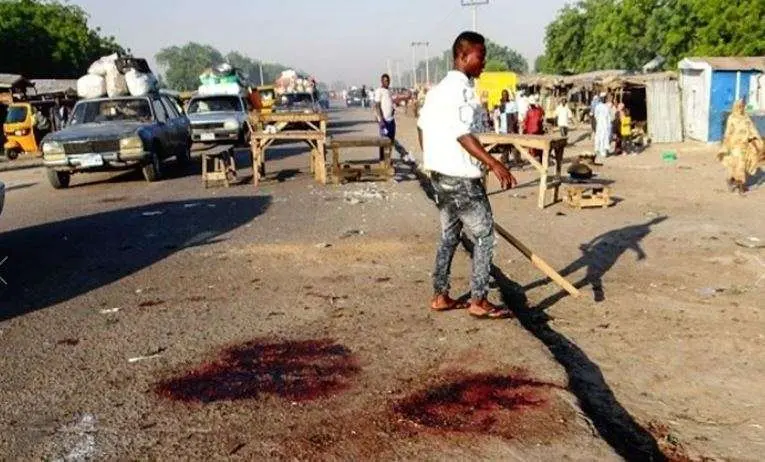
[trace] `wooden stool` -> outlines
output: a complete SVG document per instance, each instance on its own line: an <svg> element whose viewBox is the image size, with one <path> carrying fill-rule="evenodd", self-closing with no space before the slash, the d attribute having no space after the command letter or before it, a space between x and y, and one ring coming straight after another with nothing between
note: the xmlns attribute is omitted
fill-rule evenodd
<svg viewBox="0 0 765 462"><path fill-rule="evenodd" d="M565 189L564 202L571 207L579 209L587 207L599 207L606 208L614 203L610 197L611 189L608 185L597 183L572 183L565 185Z"/></svg>
<svg viewBox="0 0 765 462"><path fill-rule="evenodd" d="M233 148L224 151L213 153L202 153L202 179L205 188L208 188L210 182L222 182L227 188L236 176L236 167L233 152ZM212 169L209 168L212 162Z"/></svg>

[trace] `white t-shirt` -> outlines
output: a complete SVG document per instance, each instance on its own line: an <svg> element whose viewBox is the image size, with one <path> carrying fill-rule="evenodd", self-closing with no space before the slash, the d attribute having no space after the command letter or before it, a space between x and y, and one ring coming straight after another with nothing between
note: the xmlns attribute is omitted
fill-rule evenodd
<svg viewBox="0 0 765 462"><path fill-rule="evenodd" d="M428 92L418 120L418 127L422 130L424 167L427 170L435 171L445 175L466 178L479 178L483 176L480 162L463 149L458 140L463 135L480 132L483 124L481 107L475 91L474 82L460 71L450 71L445 78Z"/></svg>
<svg viewBox="0 0 765 462"><path fill-rule="evenodd" d="M374 102L380 104L383 117L387 122L394 120L394 106L393 101L390 90L386 88L380 87L374 93Z"/></svg>
<svg viewBox="0 0 765 462"><path fill-rule="evenodd" d="M573 116L571 109L567 106L562 105L558 105L555 112L557 120L557 127L569 127L570 120Z"/></svg>

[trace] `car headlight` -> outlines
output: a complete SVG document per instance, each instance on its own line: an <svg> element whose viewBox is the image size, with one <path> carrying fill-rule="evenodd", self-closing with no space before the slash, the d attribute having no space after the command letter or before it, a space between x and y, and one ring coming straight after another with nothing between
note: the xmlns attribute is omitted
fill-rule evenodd
<svg viewBox="0 0 765 462"><path fill-rule="evenodd" d="M224 121L224 129L229 130L235 130L239 128L239 123L235 120L231 119Z"/></svg>
<svg viewBox="0 0 765 462"><path fill-rule="evenodd" d="M138 136L133 136L129 137L120 139L120 152L128 152L143 151L143 143L142 139Z"/></svg>
<svg viewBox="0 0 765 462"><path fill-rule="evenodd" d="M61 143L54 141L44 142L42 148L43 154L45 158L58 157L63 157L65 154L63 146Z"/></svg>

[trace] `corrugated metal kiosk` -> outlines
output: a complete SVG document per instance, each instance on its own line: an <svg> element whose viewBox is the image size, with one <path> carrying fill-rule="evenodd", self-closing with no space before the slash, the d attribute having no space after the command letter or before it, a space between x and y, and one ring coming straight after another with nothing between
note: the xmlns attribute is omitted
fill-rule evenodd
<svg viewBox="0 0 765 462"><path fill-rule="evenodd" d="M680 86L682 91L684 130L688 138L708 142L721 141L724 132L725 114L729 112L734 101L741 98L749 99L751 82L756 82L765 69L765 57L709 57L705 58L685 58L678 65L680 72Z"/></svg>

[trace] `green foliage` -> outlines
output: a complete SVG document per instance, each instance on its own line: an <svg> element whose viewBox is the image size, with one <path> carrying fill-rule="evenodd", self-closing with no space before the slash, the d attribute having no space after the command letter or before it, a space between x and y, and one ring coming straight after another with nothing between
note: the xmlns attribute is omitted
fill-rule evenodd
<svg viewBox="0 0 765 462"><path fill-rule="evenodd" d="M543 72L543 68L544 69L546 64L545 61L545 57L544 55L540 55L535 59L534 66L534 72L539 73Z"/></svg>
<svg viewBox="0 0 765 462"><path fill-rule="evenodd" d="M84 74L91 63L100 57L117 51L124 52L113 37L102 37L99 28L91 29L88 25L88 17L84 10L78 6L56 1L32 0L0 0L0 62L0 72L21 74L28 78L75 78Z"/></svg>
<svg viewBox="0 0 765 462"><path fill-rule="evenodd" d="M546 27L545 51L540 70L553 73L586 71L618 68L636 70L657 55L665 56L667 66L674 67L678 61L687 56L755 56L765 54L765 7L763 0L741 0L733 2L721 2L717 0L582 0L560 10L555 20Z"/></svg>
<svg viewBox="0 0 765 462"><path fill-rule="evenodd" d="M488 72L508 71L509 69L506 63L500 60L494 59L495 60L490 60L486 62L485 68L484 70Z"/></svg>
<svg viewBox="0 0 765 462"><path fill-rule="evenodd" d="M205 70L219 63L226 62L241 70L253 85L260 85L260 62L238 52L231 52L224 56L221 52L211 46L192 42L180 47L176 46L162 49L156 56L157 63L165 69L165 76L168 86L174 89L182 91L190 91L199 87L199 75ZM289 69L284 65L273 63L262 63L263 81L265 85L274 82L283 70Z"/></svg>
<svg viewBox="0 0 765 462"><path fill-rule="evenodd" d="M511 48L499 45L491 40L487 40L486 47L487 55L486 53L487 65L491 62L499 62L504 64L505 69L497 69L500 70L508 70L520 73L524 73L528 71L528 64L525 58L519 53Z"/></svg>

